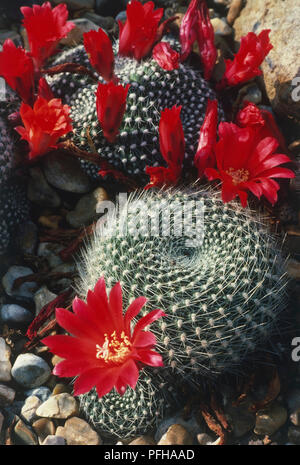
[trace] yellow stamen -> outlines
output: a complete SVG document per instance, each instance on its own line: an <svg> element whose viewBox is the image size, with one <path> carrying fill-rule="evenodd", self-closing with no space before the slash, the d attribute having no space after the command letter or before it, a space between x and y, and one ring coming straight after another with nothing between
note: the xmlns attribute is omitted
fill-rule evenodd
<svg viewBox="0 0 300 465"><path fill-rule="evenodd" d="M225 172L228 174L232 177L232 181L234 185L236 185L245 182L249 179L249 171L245 169L239 169L235 170L234 168L230 168Z"/></svg>
<svg viewBox="0 0 300 465"><path fill-rule="evenodd" d="M127 357L131 351L132 344L128 337L125 334L123 330L121 334L122 335L118 336L117 335L115 330L110 336L104 333L105 340L102 346L96 345L97 352L95 358L102 359L107 363L111 362L116 363L122 363Z"/></svg>

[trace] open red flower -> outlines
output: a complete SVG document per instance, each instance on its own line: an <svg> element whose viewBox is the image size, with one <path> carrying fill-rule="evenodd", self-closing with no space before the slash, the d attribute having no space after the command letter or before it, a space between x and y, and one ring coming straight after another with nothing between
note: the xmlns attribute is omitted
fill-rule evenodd
<svg viewBox="0 0 300 465"><path fill-rule="evenodd" d="M251 127L257 130L259 133L260 138L268 137L274 137L278 140L279 146L282 151L287 152L287 149L284 137L276 123L275 119L270 111L263 109L258 108L255 104L251 102L245 101L244 106L238 113L236 117L236 123L241 127Z"/></svg>
<svg viewBox="0 0 300 465"><path fill-rule="evenodd" d="M215 163L216 163L214 150L216 142L217 129L218 117L218 104L217 100L208 100L206 112L203 124L202 125L200 131L198 146L197 151L194 158L194 164L198 171L198 177L201 178L204 174L205 169L209 167L215 167Z"/></svg>
<svg viewBox="0 0 300 465"><path fill-rule="evenodd" d="M29 159L31 159L46 153L51 149L57 147L57 143L58 139L73 129L71 124L71 120L69 116L70 109L68 105L63 105L60 99L53 99L49 101L39 96L35 102L33 108L23 102L20 109L20 116L25 127L21 126L16 127L15 130L21 135L22 139L27 140L30 148Z"/></svg>
<svg viewBox="0 0 300 465"><path fill-rule="evenodd" d="M107 84L103 84L99 83L96 94L96 104L98 120L103 131L104 136L109 142L113 143L118 135L120 126L126 109L126 102L128 91L130 86L128 83L125 88L121 85L117 85L111 81Z"/></svg>
<svg viewBox="0 0 300 465"><path fill-rule="evenodd" d="M214 42L214 30L210 21L209 12L205 0L191 0L190 4L182 20L180 28L181 56L181 61L184 61L188 57L191 52L194 42L197 41L201 60L204 70L204 77L206 80L210 79L214 67L216 62L217 52Z"/></svg>
<svg viewBox="0 0 300 465"><path fill-rule="evenodd" d="M178 68L180 63L180 57L179 53L172 49L169 43L165 42L159 42L154 48L152 54L152 58L158 63L160 67L166 70L173 70Z"/></svg>
<svg viewBox="0 0 300 465"><path fill-rule="evenodd" d="M127 18L124 24L120 21L118 21L119 27L119 54L123 56L133 57L137 60L141 60L145 56L149 55L154 45L159 39L159 35L161 35L161 29L159 29L159 24L163 14L163 9L161 8L154 10L154 3L151 1L147 2L143 5L138 0L132 0L127 6Z"/></svg>
<svg viewBox="0 0 300 465"><path fill-rule="evenodd" d="M119 282L112 289L108 298L103 277L96 284L94 290L88 291L86 303L76 297L73 302L73 313L65 309L56 309L56 321L73 336L59 335L47 337L41 341L49 347L50 351L64 359L55 366L54 374L61 377L70 377L77 376L74 386L74 395L79 395L88 392L95 386L99 397L103 396L115 388L120 395L124 394L128 385L135 389L140 370L146 365L155 366L163 366L162 357L153 350L156 343L156 338L151 332L143 330L150 324L165 315L162 310L157 309L152 311L138 321L133 329L131 329L133 320L138 314L147 301L146 297L139 297L132 302L123 316L122 303L122 290Z"/></svg>
<svg viewBox="0 0 300 465"><path fill-rule="evenodd" d="M247 205L248 191L252 192L259 199L263 194L273 206L277 200L278 183L272 178L291 178L296 177L292 170L279 166L291 161L287 155L275 153L279 143L276 139L271 137L260 138L258 133L251 127L241 128L232 123L220 123L219 128L219 140L216 144L215 148L216 162L217 168L206 168L205 174L209 180L220 179L222 182L222 198L224 203L228 202L239 196L243 208Z"/></svg>
<svg viewBox="0 0 300 465"><path fill-rule="evenodd" d="M114 55L111 41L110 39L103 29L99 28L98 31L93 30L83 34L84 42L84 46L89 58L90 63L103 78L104 80L109 81L113 78L114 72Z"/></svg>
<svg viewBox="0 0 300 465"><path fill-rule="evenodd" d="M68 35L68 34L75 26L75 24L71 22L67 22L68 16L68 12L66 4L60 4L52 9L50 2L46 2L41 5L35 5L31 8L26 6L22 7L21 11L24 16L23 23L27 33L31 54L35 61L37 68L41 67L47 58L51 56L56 50L60 40Z"/></svg>
<svg viewBox="0 0 300 465"><path fill-rule="evenodd" d="M162 155L168 166L167 168L163 167L146 167L146 172L150 177L150 183L144 188L147 189L155 186L160 187L164 185L173 185L179 180L182 170L182 164L184 159L185 149L185 141L183 129L180 117L181 107L174 106L170 109L166 109L162 111L159 125L160 149Z"/></svg>
<svg viewBox="0 0 300 465"><path fill-rule="evenodd" d="M218 86L219 90L227 86L233 86L247 81L262 74L262 72L259 67L267 55L273 47L269 40L269 36L270 30L263 30L258 36L254 32L250 32L245 36L241 38L240 47L233 60L225 60L226 69L223 77Z"/></svg>
<svg viewBox="0 0 300 465"><path fill-rule="evenodd" d="M4 42L2 51L0 53L0 74L5 80L8 85L19 95L21 99L27 103L32 103L34 96L34 66L31 58L22 47L16 47L11 39L8 39Z"/></svg>

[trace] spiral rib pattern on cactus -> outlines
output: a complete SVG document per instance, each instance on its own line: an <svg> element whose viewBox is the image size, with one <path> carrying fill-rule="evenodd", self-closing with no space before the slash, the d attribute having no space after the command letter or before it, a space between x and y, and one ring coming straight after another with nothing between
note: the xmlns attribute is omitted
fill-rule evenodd
<svg viewBox="0 0 300 465"><path fill-rule="evenodd" d="M179 396L175 394L174 389L163 380L157 371L142 370L135 390L129 387L122 397L114 390L99 399L94 389L88 393L80 396L80 407L82 411L95 428L105 435L112 437L120 437L125 438L139 434L143 434L157 424L168 410L178 404L179 400Z"/></svg>
<svg viewBox="0 0 300 465"><path fill-rule="evenodd" d="M124 235L119 236L112 216L108 223L108 230L101 227L91 243L87 246L80 269L79 293L83 296L93 287L100 276L104 275L109 287L120 281L124 292L124 300L126 304L138 296L143 295L149 299L149 308L161 308L168 315L153 325L152 330L157 336L157 351L162 354L166 365L182 375L196 374L213 377L221 373L230 373L240 366L245 357L254 351L272 335L287 300L285 266L281 253L266 226L259 222L249 209L242 209L236 204L224 205L218 195L209 190L189 193L171 191L157 193L148 191L139 196L131 195L126 206L129 214L122 213L121 222L127 218L128 229ZM162 236L167 232L168 209L176 211L169 216L174 220L185 201L198 200L187 219L183 235ZM151 221L160 226L149 233L144 222L137 228L138 208L152 213ZM204 206L203 231L197 230L192 235L198 209L202 209L201 199ZM139 200L145 202L140 208ZM159 220L156 215L160 208Z"/></svg>

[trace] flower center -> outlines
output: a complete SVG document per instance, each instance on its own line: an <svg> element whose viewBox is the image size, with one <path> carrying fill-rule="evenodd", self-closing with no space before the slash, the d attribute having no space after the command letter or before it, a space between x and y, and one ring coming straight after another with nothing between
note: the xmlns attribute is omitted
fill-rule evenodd
<svg viewBox="0 0 300 465"><path fill-rule="evenodd" d="M249 179L249 171L245 169L239 169L235 170L234 168L230 168L225 172L228 174L232 177L232 181L234 185L236 185L245 182Z"/></svg>
<svg viewBox="0 0 300 465"><path fill-rule="evenodd" d="M125 335L124 331L118 336L115 331L109 336L104 333L105 340L102 346L96 345L97 353L95 358L102 359L107 363L111 362L116 363L122 363L127 357L131 351L132 344L128 337Z"/></svg>

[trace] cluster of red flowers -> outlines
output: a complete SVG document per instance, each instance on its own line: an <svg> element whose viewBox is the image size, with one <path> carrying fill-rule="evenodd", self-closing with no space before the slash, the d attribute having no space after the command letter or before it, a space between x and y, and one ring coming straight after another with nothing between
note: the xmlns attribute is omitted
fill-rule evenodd
<svg viewBox="0 0 300 465"><path fill-rule="evenodd" d="M61 99L55 99L45 79L41 77L42 67L47 59L56 52L59 41L68 34L75 25L71 22L67 22L68 12L65 4L61 4L52 9L49 1L41 5L34 5L32 8L22 6L21 10L24 16L23 24L26 30L31 51L27 52L21 47L17 47L10 39L6 40L0 53L0 75L4 77L8 85L18 94L22 101L19 114L24 125L16 128L23 139L27 140L30 148L29 157L31 159L44 154L56 146L58 139L72 130L71 120L68 115L70 110L67 106L62 104Z"/></svg>

